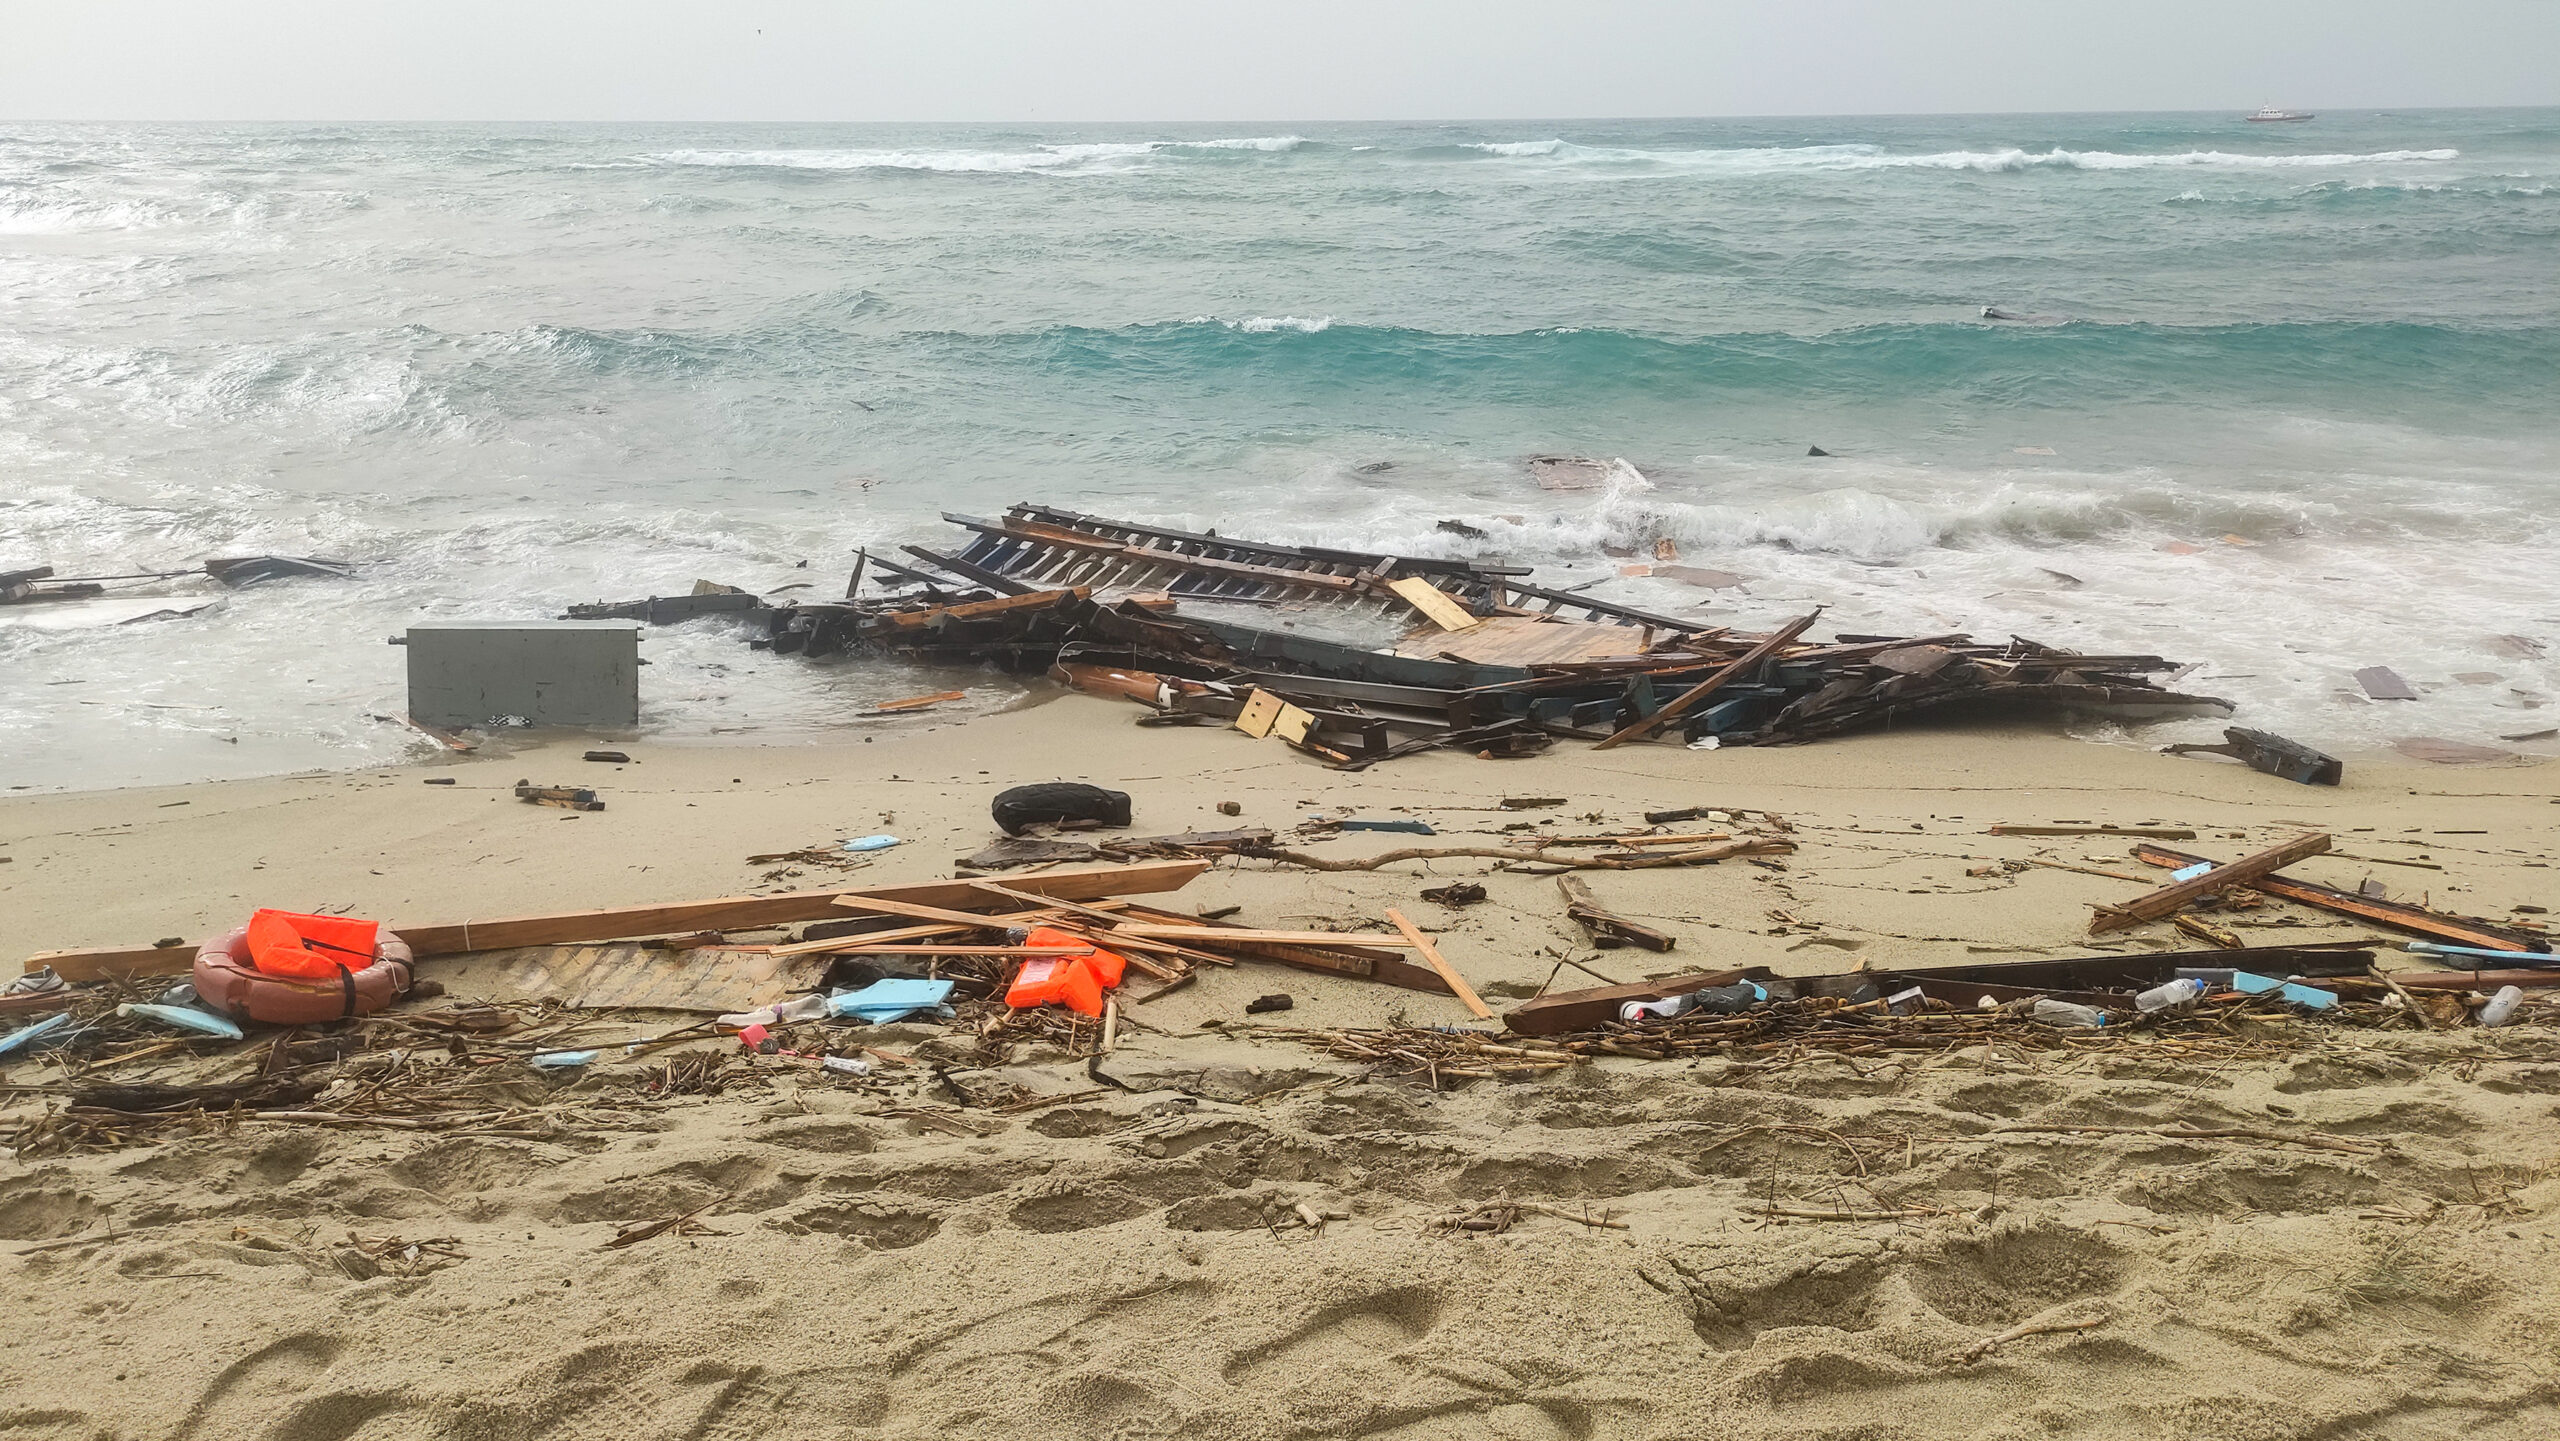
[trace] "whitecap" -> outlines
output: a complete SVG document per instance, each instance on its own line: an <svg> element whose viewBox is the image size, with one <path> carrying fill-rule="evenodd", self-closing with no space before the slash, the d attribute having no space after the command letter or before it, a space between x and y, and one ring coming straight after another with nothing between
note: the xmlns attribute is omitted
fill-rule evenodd
<svg viewBox="0 0 2560 1441"><path fill-rule="evenodd" d="M2360 153L2256 154L2198 150L2148 153L2053 149L2037 152L2019 148L1893 154L1869 143L1698 150L1579 146L1559 139L1471 144L1465 148L1496 157L1598 167L1636 167L1738 171L1914 169L1997 173L2042 169L2123 170L2157 168L2264 169L2326 168L2361 165L2444 163L2460 158L2458 149L2396 150Z"/></svg>
<svg viewBox="0 0 2560 1441"><path fill-rule="evenodd" d="M1228 329L1244 333L1263 334L1284 331L1312 334L1329 329L1334 323L1333 316L1302 317L1294 315L1277 316L1254 316L1233 320L1209 316L1194 317L1193 324L1214 321Z"/></svg>
<svg viewBox="0 0 2560 1441"><path fill-rule="evenodd" d="M1088 142L1039 145L1026 150L849 150L843 149L677 150L644 157L652 164L720 168L761 168L833 171L891 170L948 173L984 173L1109 174L1139 167L1143 162L1189 151L1283 153L1309 143L1297 135L1193 140L1154 140L1130 142Z"/></svg>

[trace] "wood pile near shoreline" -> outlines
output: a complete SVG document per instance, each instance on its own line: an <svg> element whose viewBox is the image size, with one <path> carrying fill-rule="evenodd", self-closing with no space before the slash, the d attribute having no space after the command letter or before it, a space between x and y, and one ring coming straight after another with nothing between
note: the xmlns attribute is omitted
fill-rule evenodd
<svg viewBox="0 0 2560 1441"><path fill-rule="evenodd" d="M1875 727L1940 708L2095 710L2134 718L2230 710L2226 701L2168 690L2150 678L2180 667L2157 655L2082 655L2017 637L1985 644L1964 635L1807 637L1819 611L1767 633L1748 632L1527 584L1521 567L1264 544L1127 523L1026 503L996 520L948 515L971 539L953 552L904 547L919 569L865 553L842 601L755 602L728 587L698 586L697 595L572 608L571 617L633 616L661 622L714 611L745 614L761 647L812 658L866 652L1047 674L1075 688L1137 700L1157 723L1229 723L1350 770L1426 749L1460 748L1492 759L1533 754L1562 737L1611 745L1655 737L1699 746L1793 744Z"/></svg>

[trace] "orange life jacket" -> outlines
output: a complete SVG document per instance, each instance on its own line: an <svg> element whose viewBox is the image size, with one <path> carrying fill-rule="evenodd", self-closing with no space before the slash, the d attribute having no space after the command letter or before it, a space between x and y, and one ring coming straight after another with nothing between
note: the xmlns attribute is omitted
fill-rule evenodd
<svg viewBox="0 0 2560 1441"><path fill-rule="evenodd" d="M1085 946L1084 954L1027 958L1006 994L1007 1006L1021 1008L1056 1002L1087 1015L1100 1016L1105 1010L1102 992L1117 985L1125 972L1126 958L1081 938L1046 926L1031 930L1026 944L1045 947Z"/></svg>
<svg viewBox="0 0 2560 1441"><path fill-rule="evenodd" d="M247 931L252 966L266 974L313 979L334 979L342 972L359 971L373 964L377 957L378 922L341 917L297 914L262 908L253 914Z"/></svg>

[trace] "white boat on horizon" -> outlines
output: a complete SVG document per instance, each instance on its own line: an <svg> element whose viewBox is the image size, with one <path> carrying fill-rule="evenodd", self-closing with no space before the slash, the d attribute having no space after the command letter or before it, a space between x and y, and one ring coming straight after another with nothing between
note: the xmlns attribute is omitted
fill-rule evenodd
<svg viewBox="0 0 2560 1441"><path fill-rule="evenodd" d="M2307 121L2316 117L2311 113L2291 111L2268 103L2244 118L2253 123L2290 122Z"/></svg>

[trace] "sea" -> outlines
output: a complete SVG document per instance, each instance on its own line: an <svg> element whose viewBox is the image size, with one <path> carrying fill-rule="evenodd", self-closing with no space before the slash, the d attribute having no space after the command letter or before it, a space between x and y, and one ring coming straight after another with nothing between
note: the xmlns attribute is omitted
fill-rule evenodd
<svg viewBox="0 0 2560 1441"><path fill-rule="evenodd" d="M1085 126L0 126L0 568L130 576L251 552L343 557L356 574L225 591L204 581L116 582L100 602L0 609L0 786L55 790L378 765L433 749L404 724L401 630L422 620L555 618L568 603L677 593L706 578L788 598L840 596L858 550L956 539L943 513L990 515L1019 500L1270 541L1527 563L1544 582L1748 629L1827 605L1822 633L1968 633L2195 663L2179 686L2233 699L2237 721L2353 755L2417 734L2497 746L2560 722L2560 110L2357 112L2257 125L2231 113L1667 121ZM869 732L873 702L958 685L964 713L1023 702L1023 682L865 658L818 664L751 650L734 622L707 619L648 632L642 730L664 738L799 744ZM2221 722L2074 722L2073 733L2124 746L2215 738ZM1606 471L1595 490L1542 490L1526 460L1587 456ZM1648 572L1660 554L1743 578L1719 590ZM2418 700L2371 701L2353 675L2379 665L2408 678Z"/></svg>

